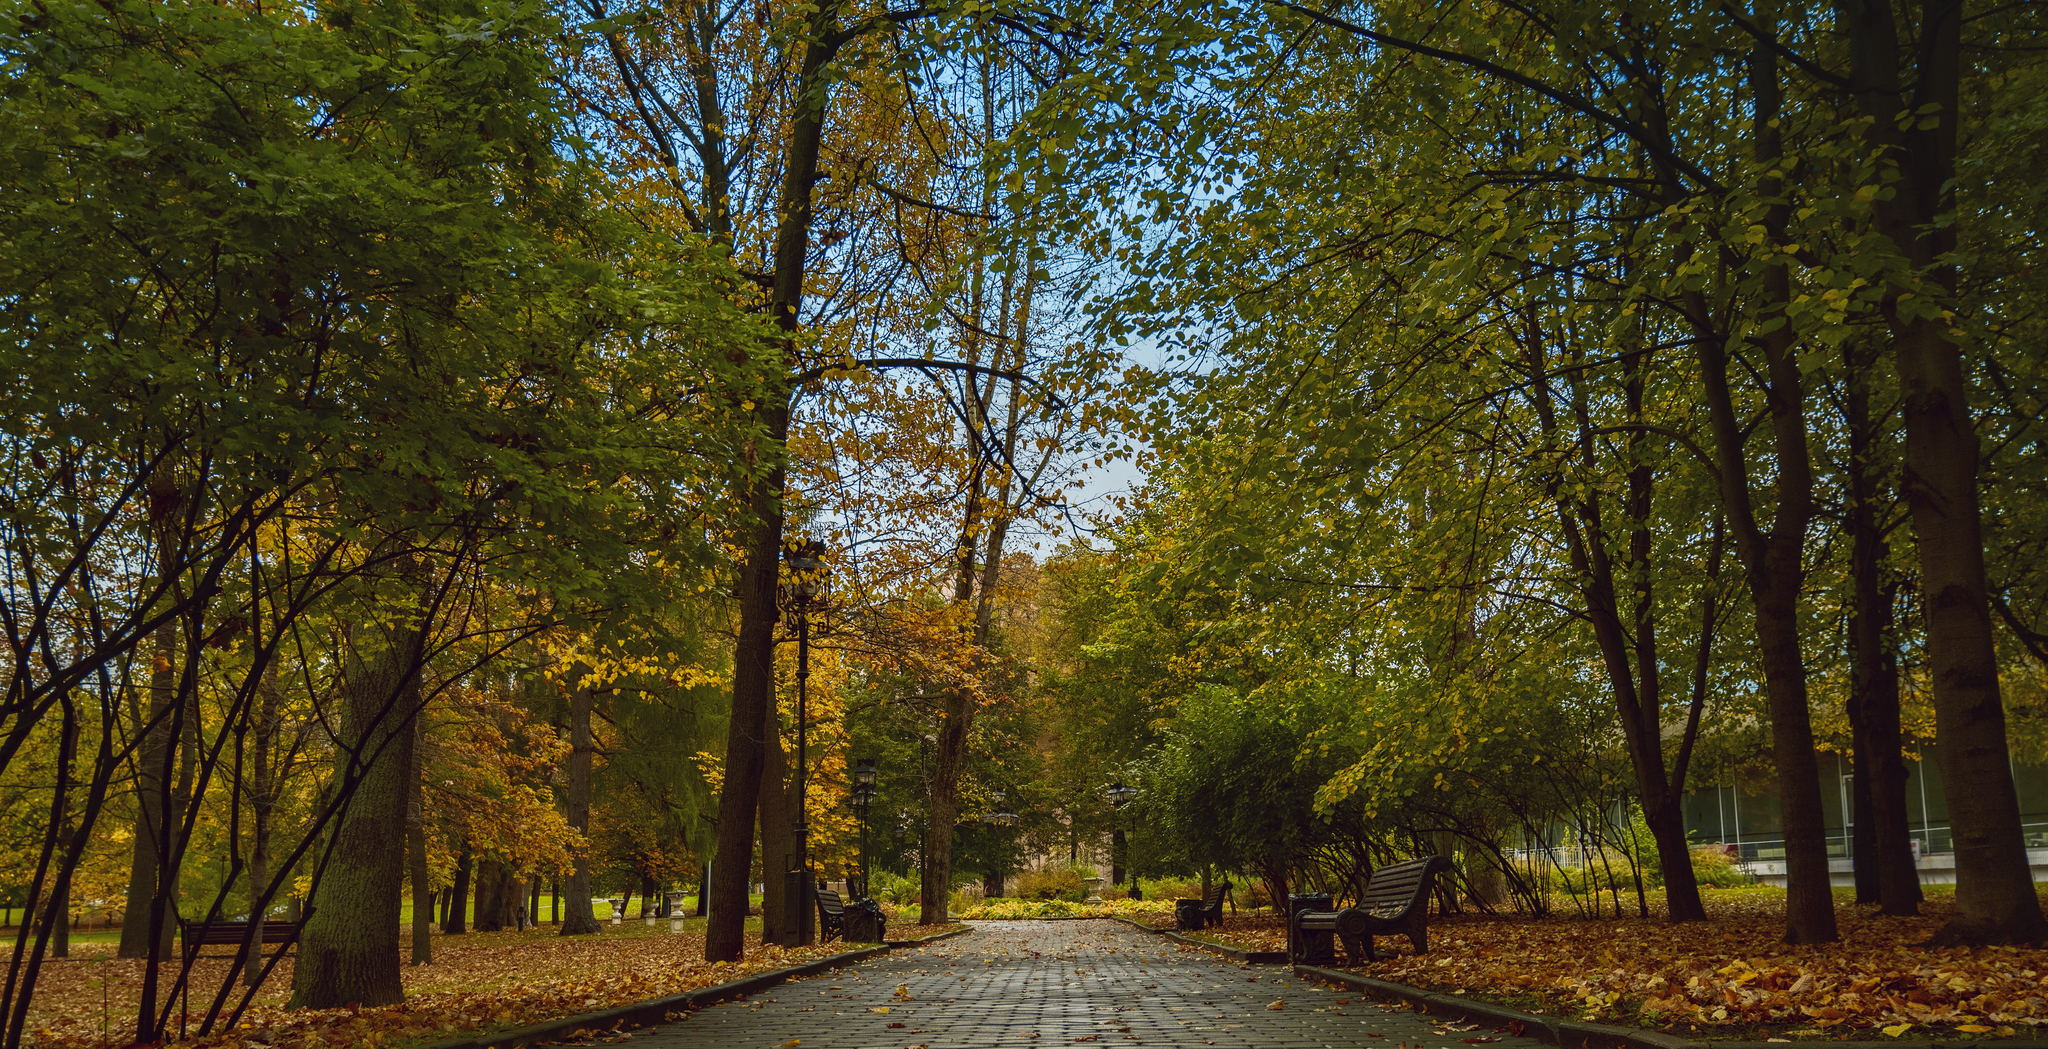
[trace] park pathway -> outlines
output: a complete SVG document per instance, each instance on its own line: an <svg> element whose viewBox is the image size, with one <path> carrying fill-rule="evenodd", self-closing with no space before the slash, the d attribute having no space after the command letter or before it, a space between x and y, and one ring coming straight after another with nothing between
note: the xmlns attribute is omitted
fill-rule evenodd
<svg viewBox="0 0 2048 1049"><path fill-rule="evenodd" d="M916 949L897 950L845 969L781 985L750 999L709 1007L688 1018L630 1038L634 1049L1069 1049L1078 1044L1235 1049L1473 1049L1538 1049L1540 1041L1439 1022L1300 979L1285 967L1241 965L1108 920L976 923L969 933Z"/></svg>

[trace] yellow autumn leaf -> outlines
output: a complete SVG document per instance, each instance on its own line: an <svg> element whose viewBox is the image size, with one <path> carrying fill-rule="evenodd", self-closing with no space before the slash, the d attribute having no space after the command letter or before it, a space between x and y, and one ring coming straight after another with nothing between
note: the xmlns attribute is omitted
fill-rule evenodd
<svg viewBox="0 0 2048 1049"><path fill-rule="evenodd" d="M888 1014L890 1011L890 1007L886 1006L880 1007L872 1007L871 1012L882 1014Z"/></svg>
<svg viewBox="0 0 2048 1049"><path fill-rule="evenodd" d="M1284 1000L1276 1000L1267 1006L1267 1010L1284 1010Z"/></svg>
<svg viewBox="0 0 2048 1049"><path fill-rule="evenodd" d="M1909 1023L1900 1023L1882 1028L1883 1033L1888 1036L1896 1038L1902 1035L1911 1029L1913 1025Z"/></svg>
<svg viewBox="0 0 2048 1049"><path fill-rule="evenodd" d="M779 1049L796 1049L801 1043L801 1038L794 1038L780 1044Z"/></svg>
<svg viewBox="0 0 2048 1049"><path fill-rule="evenodd" d="M1958 1026L1957 1030L1970 1033L1983 1033L1992 1031L1993 1027L1976 1024L1966 1024Z"/></svg>

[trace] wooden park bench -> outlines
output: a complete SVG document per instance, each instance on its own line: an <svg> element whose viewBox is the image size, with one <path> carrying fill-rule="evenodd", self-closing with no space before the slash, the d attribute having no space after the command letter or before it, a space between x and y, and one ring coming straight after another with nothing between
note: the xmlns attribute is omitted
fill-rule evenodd
<svg viewBox="0 0 2048 1049"><path fill-rule="evenodd" d="M203 947L224 946L238 949L251 939L251 922L243 920L189 921L179 918L180 937L187 958L200 957ZM301 923L287 920L263 920L259 943L263 945L284 944L287 951L296 943ZM204 955L209 956L231 956L234 951L224 955ZM252 958L249 963L254 964L258 959Z"/></svg>
<svg viewBox="0 0 2048 1049"><path fill-rule="evenodd" d="M1332 960L1331 934L1342 940L1350 965L1377 959L1372 938L1377 935L1407 935L1417 954L1428 953L1426 926L1432 875L1451 867L1443 856L1431 856L1375 869L1356 906L1334 911L1298 911L1293 917L1289 941L1292 960L1300 964L1315 964Z"/></svg>
<svg viewBox="0 0 2048 1049"><path fill-rule="evenodd" d="M843 938L845 930L845 908L841 894L834 890L821 888L814 891L820 918L818 943L826 943L835 938Z"/></svg>
<svg viewBox="0 0 2048 1049"><path fill-rule="evenodd" d="M233 957L251 939L251 921L245 920L188 921L179 916L180 938L187 969L197 957ZM261 921L259 945L282 944L276 955L281 955L295 947L303 922L271 919ZM184 1030L185 1017L190 1015L189 993L191 981L189 977L182 981L179 991L182 1000L180 1026L181 1036ZM259 966L264 957L259 947L245 963L247 969L261 971ZM210 946L233 948L223 954L203 955L201 950Z"/></svg>

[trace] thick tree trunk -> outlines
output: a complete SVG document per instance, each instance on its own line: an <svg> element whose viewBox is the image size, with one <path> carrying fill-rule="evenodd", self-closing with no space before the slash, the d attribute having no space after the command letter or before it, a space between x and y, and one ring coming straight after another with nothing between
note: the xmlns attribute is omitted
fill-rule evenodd
<svg viewBox="0 0 2048 1049"><path fill-rule="evenodd" d="M568 824L585 836L583 846L577 850L568 880L566 912L559 934L565 936L596 933L600 931L591 902L590 857L588 847L592 763L595 746L591 725L594 690L583 683L580 669L570 688L570 734L571 752L567 762L564 802Z"/></svg>
<svg viewBox="0 0 2048 1049"><path fill-rule="evenodd" d="M525 880L517 876L516 869L506 864L504 888L499 897L499 922L502 927L509 927L522 932L525 928L525 917L527 893Z"/></svg>
<svg viewBox="0 0 2048 1049"><path fill-rule="evenodd" d="M450 905L442 926L444 934L464 934L467 930L467 915L472 877L473 857L470 843L465 839L457 861L453 884L450 889Z"/></svg>
<svg viewBox="0 0 2048 1049"><path fill-rule="evenodd" d="M950 921L949 910L952 855L958 811L958 783L972 710L972 700L964 690L952 689L946 696L943 723L938 734L926 840L924 846L920 893L921 911L919 923L925 925L943 925Z"/></svg>
<svg viewBox="0 0 2048 1049"><path fill-rule="evenodd" d="M405 874L407 806L412 790L415 726L421 695L418 676L423 632L416 623L358 624L358 645L375 632L380 651L353 654L342 688L342 735L337 777L357 776L356 785L341 815L332 856L317 885L314 908L301 935L290 1008L334 1008L356 1003L366 1006L394 1004L403 1000L399 933Z"/></svg>
<svg viewBox="0 0 2048 1049"><path fill-rule="evenodd" d="M474 898L472 927L477 933L503 931L502 912L502 897L509 872L503 863L494 859L477 860L474 881Z"/></svg>
<svg viewBox="0 0 2048 1049"><path fill-rule="evenodd" d="M749 486L747 501L752 519L740 581L740 625L736 642L731 717L729 721L724 786L720 798L712 887L718 891L706 925L706 961L736 961L742 959L765 738L774 704L776 593L783 542L786 460L782 445L788 434L792 392L785 380L756 400L755 412L769 445L750 448L750 465L767 467ZM834 38L844 0L822 0L806 17L804 58L795 86L796 105L788 134L779 196L770 305L774 320L783 333L784 366L794 366L814 208L813 199L831 84L827 67L841 44ZM778 858L764 855L764 876L773 881Z"/></svg>
<svg viewBox="0 0 2048 1049"><path fill-rule="evenodd" d="M1926 652L1956 861L1957 913L1930 941L1937 944L2037 943L2048 937L2026 856L2012 775L1987 593L1978 487L1979 449L1959 347L1947 334L1957 323L1940 314L1956 285L1956 271L1946 258L1954 245L1954 225L1941 219L1951 210L1960 104L1962 3L1922 5L1905 10L1915 35L1901 44L1896 13L1888 0L1855 0L1842 6L1850 37L1851 90L1869 123L1867 134L1902 177L1873 203L1879 232L1890 238L1911 271L1925 276L1889 286L1884 306L1903 395L1906 443L1903 490L1914 525L1926 630ZM1900 68L1901 52L1912 56L1908 76ZM1899 120L1926 107L1926 117Z"/></svg>

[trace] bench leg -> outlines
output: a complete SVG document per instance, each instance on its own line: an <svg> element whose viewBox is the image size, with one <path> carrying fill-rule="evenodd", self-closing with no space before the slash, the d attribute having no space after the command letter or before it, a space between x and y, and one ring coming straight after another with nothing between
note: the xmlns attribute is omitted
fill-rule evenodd
<svg viewBox="0 0 2048 1049"><path fill-rule="evenodd" d="M1409 923L1408 935L1417 955L1428 953L1426 922L1419 916Z"/></svg>
<svg viewBox="0 0 2048 1049"><path fill-rule="evenodd" d="M1348 966L1357 967L1371 959L1370 938L1340 933L1339 937L1343 945ZM1365 943L1361 944L1362 939Z"/></svg>

